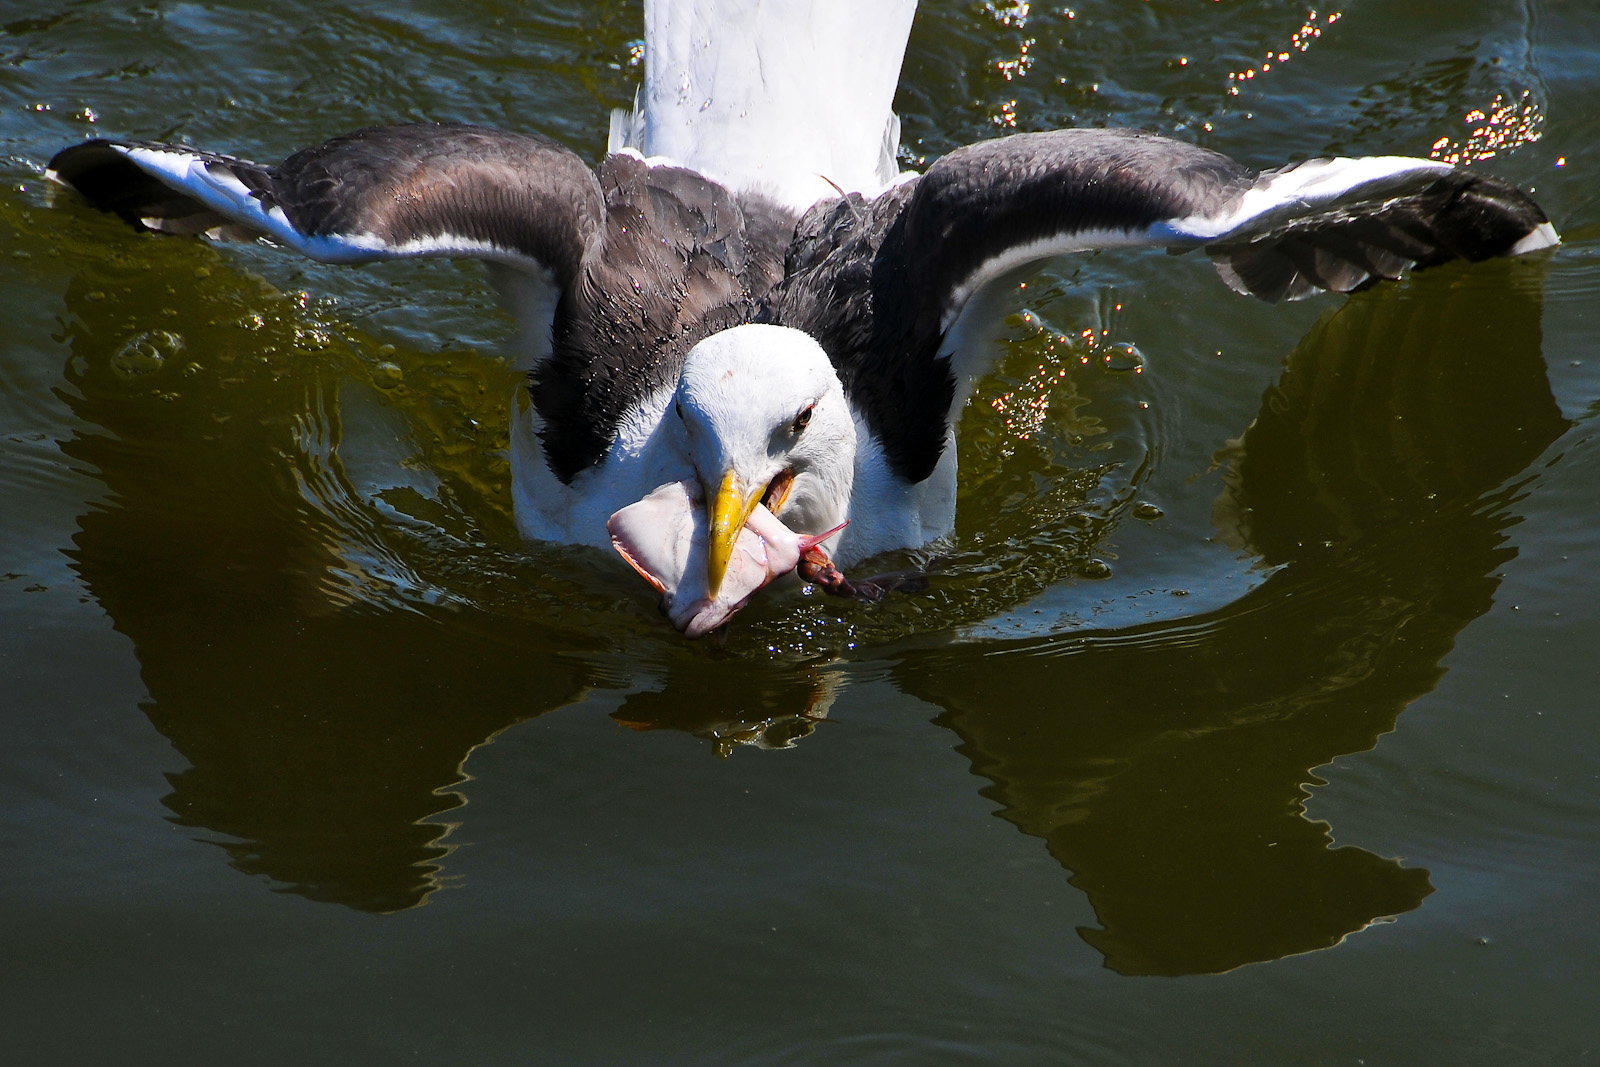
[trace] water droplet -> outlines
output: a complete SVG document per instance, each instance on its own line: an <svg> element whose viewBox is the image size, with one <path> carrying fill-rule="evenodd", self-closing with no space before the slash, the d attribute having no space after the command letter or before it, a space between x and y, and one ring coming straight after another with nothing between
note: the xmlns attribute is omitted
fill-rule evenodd
<svg viewBox="0 0 1600 1067"><path fill-rule="evenodd" d="M1145 521L1152 521L1162 518L1164 513L1158 506L1148 502L1140 502L1133 510L1134 517Z"/></svg>

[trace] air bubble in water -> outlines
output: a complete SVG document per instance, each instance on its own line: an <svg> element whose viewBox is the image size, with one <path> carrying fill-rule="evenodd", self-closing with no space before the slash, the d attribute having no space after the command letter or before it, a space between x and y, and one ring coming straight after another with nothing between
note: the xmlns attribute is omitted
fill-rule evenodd
<svg viewBox="0 0 1600 1067"><path fill-rule="evenodd" d="M1145 365L1144 357L1134 345L1126 343L1114 343L1103 347L1100 351L1106 370L1117 373L1141 373Z"/></svg>
<svg viewBox="0 0 1600 1067"><path fill-rule="evenodd" d="M389 389L399 386L403 381L403 370L397 363L385 361L378 364L375 369L374 381L380 388Z"/></svg>
<svg viewBox="0 0 1600 1067"><path fill-rule="evenodd" d="M1133 514L1135 518L1146 521L1152 521L1162 518L1164 513L1158 506L1148 502L1142 502L1134 507Z"/></svg>
<svg viewBox="0 0 1600 1067"><path fill-rule="evenodd" d="M125 379L132 379L160 371L166 364L167 359L178 355L184 348L183 339L177 334L162 330L149 330L128 340L110 359L112 370Z"/></svg>
<svg viewBox="0 0 1600 1067"><path fill-rule="evenodd" d="M1112 567L1102 559L1093 558L1083 563L1078 572L1082 578L1094 580L1106 579L1112 576Z"/></svg>

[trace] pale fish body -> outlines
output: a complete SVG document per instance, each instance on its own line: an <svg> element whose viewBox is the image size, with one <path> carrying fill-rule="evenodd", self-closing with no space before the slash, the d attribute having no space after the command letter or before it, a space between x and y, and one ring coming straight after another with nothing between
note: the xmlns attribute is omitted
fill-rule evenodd
<svg viewBox="0 0 1600 1067"><path fill-rule="evenodd" d="M635 503L614 512L606 524L616 551L662 595L662 609L672 624L690 638L698 638L726 624L760 588L796 569L804 553L838 531L832 530L816 536L796 534L761 504L755 507L737 538L719 588L713 596L708 582L709 525L701 486L691 480L666 483Z"/></svg>

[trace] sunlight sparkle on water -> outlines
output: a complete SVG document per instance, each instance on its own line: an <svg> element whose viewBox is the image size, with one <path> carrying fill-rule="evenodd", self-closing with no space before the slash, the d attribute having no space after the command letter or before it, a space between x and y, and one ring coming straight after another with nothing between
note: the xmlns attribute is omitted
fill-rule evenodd
<svg viewBox="0 0 1600 1067"><path fill-rule="evenodd" d="M984 4L984 10L1002 26L1022 30L1028 22L1030 5L1026 0L1016 0L1010 3L998 3L991 1ZM1017 57L995 60L995 69L1008 82L1024 77L1034 64L1034 58L1029 51L1036 43L1036 38L1026 38L1019 42ZM998 113L990 116L992 122L1000 127L1013 129L1017 128L1016 99L1002 103Z"/></svg>
<svg viewBox="0 0 1600 1067"><path fill-rule="evenodd" d="M1466 165L1490 158L1525 144L1538 141L1542 136L1543 113L1532 99L1532 90L1523 90L1515 101L1508 101L1504 94L1496 94L1486 110L1474 108L1464 116L1464 123L1472 129L1465 139L1458 142L1447 135L1436 140L1431 147L1430 157L1448 163Z"/></svg>
<svg viewBox="0 0 1600 1067"><path fill-rule="evenodd" d="M1332 12L1318 25L1319 17L1317 11L1313 10L1308 12L1303 24L1290 35L1290 42L1285 48L1269 50L1260 66L1229 73L1228 78L1233 84L1228 87L1227 93L1231 96L1239 96L1241 82L1253 80L1260 74L1265 74L1271 70L1274 64L1280 65L1289 61L1295 53L1303 53L1309 50L1312 41L1321 38L1325 28L1331 26L1342 18L1342 12Z"/></svg>

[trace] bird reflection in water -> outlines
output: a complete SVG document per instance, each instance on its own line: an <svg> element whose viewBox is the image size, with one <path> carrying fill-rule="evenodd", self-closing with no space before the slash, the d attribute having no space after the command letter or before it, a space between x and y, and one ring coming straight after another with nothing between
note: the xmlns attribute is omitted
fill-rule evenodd
<svg viewBox="0 0 1600 1067"><path fill-rule="evenodd" d="M1435 687L1457 632L1490 607L1514 519L1515 479L1566 427L1549 392L1541 351L1538 264L1499 262L1433 271L1358 295L1325 317L1294 351L1249 428L1225 451L1215 518L1222 538L1275 570L1240 600L1207 614L1116 630L898 653L892 676L901 690L937 706L1004 818L1045 843L1095 909L1100 927L1081 932L1115 970L1130 974L1203 974L1329 946L1376 920L1414 909L1431 890L1426 872L1345 845L1303 812L1314 767L1373 746L1408 703ZM128 327L153 318L126 289L82 280L67 293L70 401L86 427L63 448L101 473L109 498L81 519L75 562L87 586L134 645L149 696L143 710L191 766L171 776L174 820L215 836L237 869L311 898L384 913L419 905L440 882L462 764L476 745L511 724L572 702L589 686L632 689L614 716L630 727L690 730L726 749L745 740L783 748L817 727L847 672L730 658L679 658L651 688L609 676L563 627L563 612L606 610L548 589L531 617L484 598L412 597L379 604L346 588L363 566L338 523L393 524L394 516L331 513L304 484L305 445L294 424L310 390L337 397L344 369L329 361L279 376L257 366L263 341L200 325L215 308L178 308L198 372L165 403L151 403L110 360ZM744 703L693 714L686 692L737 691ZM184 299L229 302L223 279ZM338 404L322 414L337 456ZM223 396L230 380L251 399ZM332 459L319 476L342 478Z"/></svg>
<svg viewBox="0 0 1600 1067"><path fill-rule="evenodd" d="M662 687L629 694L612 718L636 730L674 729L691 732L712 742L719 756L728 756L736 745L748 745L766 749L791 748L827 718L832 702L845 683L842 673L826 669L774 670L772 663L697 658L676 662ZM718 693L717 701L684 700L686 693Z"/></svg>
<svg viewBox="0 0 1600 1067"><path fill-rule="evenodd" d="M1262 584L1221 610L1168 622L1001 645L977 662L939 653L908 657L898 677L902 688L940 706L1005 819L1044 841L1094 907L1101 927L1079 932L1125 974L1211 973L1329 946L1374 921L1414 909L1432 890L1426 872L1333 841L1328 825L1307 819L1304 808L1315 767L1373 746L1410 702L1435 688L1457 633L1490 607L1500 571L1516 551L1506 540L1518 476L1566 427L1548 386L1541 349L1539 269L1517 264L1435 272L1356 296L1323 319L1294 351L1251 426L1224 452L1224 488L1213 513L1221 535L1274 570Z"/></svg>
<svg viewBox="0 0 1600 1067"><path fill-rule="evenodd" d="M190 765L169 776L172 819L220 845L240 872L268 879L275 888L368 911L391 912L419 905L437 885L463 761L477 744L514 722L567 703L582 691L583 674L539 625L427 596L404 596L405 565L371 529L406 516L363 514L352 491L332 498L327 484L346 480L337 456L341 407L316 398L352 396L352 366L299 344L294 302L222 269L213 292L169 290L165 317L150 307L131 266L121 272L75 279L67 292L68 400L85 425L62 450L98 472L108 495L79 520L74 566L117 630L132 641L148 696L142 710ZM132 372L115 362L116 338L151 320L184 323L182 358ZM233 320L239 306L267 308L242 330Z"/></svg>

